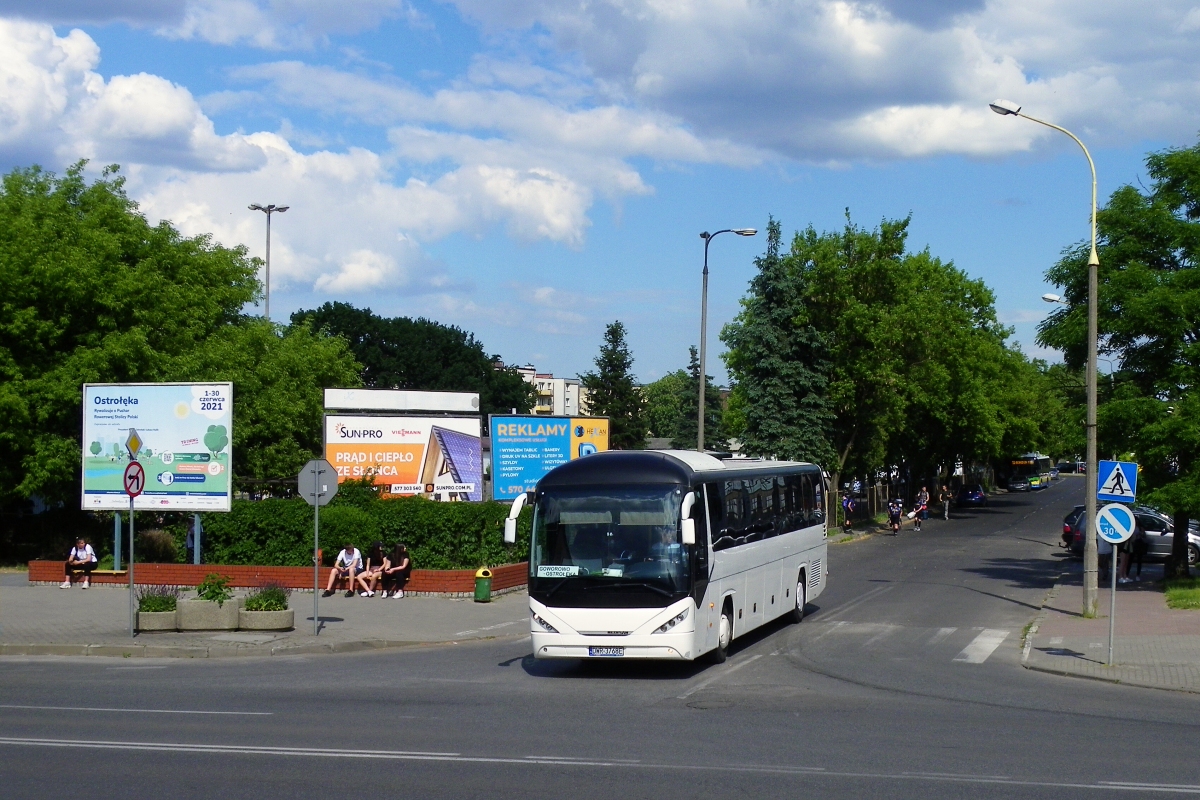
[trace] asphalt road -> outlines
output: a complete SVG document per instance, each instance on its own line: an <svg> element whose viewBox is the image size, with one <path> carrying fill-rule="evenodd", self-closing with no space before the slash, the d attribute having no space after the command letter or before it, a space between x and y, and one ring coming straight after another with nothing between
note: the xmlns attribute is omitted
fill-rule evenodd
<svg viewBox="0 0 1200 800"><path fill-rule="evenodd" d="M1019 637L1061 568L1057 540L1062 514L1082 496L1082 482L1066 479L1044 493L998 498L990 509L928 524L924 532L831 546L829 586L800 625L776 624L740 642L724 665L534 662L526 639L334 656L209 661L29 658L0 660L0 795L6 798L59 797L294 798L379 795L393 797L673 798L682 797L1025 798L1200 794L1200 697L1050 676L1020 668Z"/></svg>

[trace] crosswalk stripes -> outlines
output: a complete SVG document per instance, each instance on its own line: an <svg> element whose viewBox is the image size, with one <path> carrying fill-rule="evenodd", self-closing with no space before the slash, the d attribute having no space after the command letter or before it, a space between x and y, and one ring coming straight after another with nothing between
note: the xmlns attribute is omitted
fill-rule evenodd
<svg viewBox="0 0 1200 800"><path fill-rule="evenodd" d="M851 648L860 652L890 653L893 657L934 656L939 653L956 653L951 661L971 665L985 663L1010 635L1012 631L1003 629L961 629L957 627L927 628L910 628L896 624L837 621L813 625L809 630L813 635L805 638L804 647L818 650Z"/></svg>

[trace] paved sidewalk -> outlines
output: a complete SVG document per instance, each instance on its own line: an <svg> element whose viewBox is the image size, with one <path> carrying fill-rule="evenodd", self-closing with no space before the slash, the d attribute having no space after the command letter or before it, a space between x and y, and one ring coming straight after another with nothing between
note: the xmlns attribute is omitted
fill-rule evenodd
<svg viewBox="0 0 1200 800"><path fill-rule="evenodd" d="M1161 579L1161 565L1147 565L1142 577L1155 579L1117 587L1113 666L1107 666L1110 594L1107 582L1100 586L1098 616L1092 619L1082 618L1082 576L1077 564L1075 571L1064 575L1048 596L1026 643L1024 664L1027 668L1052 673L1154 688L1200 692L1200 610L1171 610L1166 606Z"/></svg>
<svg viewBox="0 0 1200 800"><path fill-rule="evenodd" d="M61 589L45 586L13 585L15 581L0 582L0 655L97 655L139 657L195 657L260 656L340 652L499 637L528 636L528 598L523 590L502 595L485 604L466 599L415 597L392 599L335 596L320 599L321 633L314 637L312 627L313 593L292 593L290 606L295 610L295 630L287 632L177 632L141 633L131 639L128 629L128 590L123 588Z"/></svg>

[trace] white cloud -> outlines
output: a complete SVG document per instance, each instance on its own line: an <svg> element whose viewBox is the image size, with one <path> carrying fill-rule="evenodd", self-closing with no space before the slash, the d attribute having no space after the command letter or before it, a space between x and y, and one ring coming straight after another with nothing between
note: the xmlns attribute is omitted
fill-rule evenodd
<svg viewBox="0 0 1200 800"><path fill-rule="evenodd" d="M901 158L943 153L985 155L1028 149L1055 133L986 119L986 103L998 96L1016 99L1033 112L1088 133L1097 144L1123 143L1137 138L1190 136L1200 124L1200 65L1196 58L1200 13L1188 3L1138 4L1076 0L983 0L937 4L902 1L798 0L764 3L749 0L600 0L581 4L546 0L455 0L456 5L492 33L531 34L546 29L561 54L578 58L599 87L643 113L663 113L682 122L702 140L717 139L798 159Z"/></svg>

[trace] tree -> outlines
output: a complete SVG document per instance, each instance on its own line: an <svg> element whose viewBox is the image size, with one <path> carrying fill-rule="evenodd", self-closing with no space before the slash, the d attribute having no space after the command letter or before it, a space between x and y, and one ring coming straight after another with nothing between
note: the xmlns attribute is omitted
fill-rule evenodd
<svg viewBox="0 0 1200 800"><path fill-rule="evenodd" d="M688 373L681 369L666 375L654 382L641 387L645 406L645 418L650 436L662 438L672 437L677 429L680 413L681 402L689 384Z"/></svg>
<svg viewBox="0 0 1200 800"><path fill-rule="evenodd" d="M619 320L606 326L603 343L595 362L596 370L579 376L583 386L588 390L591 413L597 416L607 416L610 420L610 448L619 450L644 448L647 430L644 414L644 403L631 371L633 358L625 339L627 329Z"/></svg>
<svg viewBox="0 0 1200 800"><path fill-rule="evenodd" d="M724 328L720 337L729 347L725 362L745 401L744 450L750 454L830 464L831 456L828 434L832 417L826 393L828 367L825 342L810 322L804 303L803 273L780 254L781 226L773 217L767 223L767 252L754 260L758 271L751 281L749 292L742 302L743 309L735 321Z"/></svg>
<svg viewBox="0 0 1200 800"><path fill-rule="evenodd" d="M215 458L229 443L227 429L222 425L210 425L203 439L205 447L212 453Z"/></svg>
<svg viewBox="0 0 1200 800"><path fill-rule="evenodd" d="M699 361L696 347L690 346L689 351L689 365L678 403L678 412L672 437L672 448L694 450L698 445L699 387ZM713 385L711 376L705 375L705 446L707 450L725 450L728 446L723 429L723 411L720 391Z"/></svg>
<svg viewBox="0 0 1200 800"><path fill-rule="evenodd" d="M296 311L292 316L293 325L306 320L316 332L323 330L346 339L354 356L362 366L361 383L366 387L433 391L477 392L480 396L480 410L484 418L491 413L507 414L515 407L519 413L528 413L533 406L536 390L513 369L496 369L499 356L487 354L482 343L469 332L422 318L383 318L366 309L360 309L345 303L326 303L317 309Z"/></svg>
<svg viewBox="0 0 1200 800"><path fill-rule="evenodd" d="M177 377L180 358L205 345L215 333L242 320L243 308L258 298L257 265L243 247L225 248L205 236L185 238L167 221L151 226L127 195L116 167L108 167L96 181L87 182L82 161L59 177L35 167L11 171L0 182L0 284L5 288L0 308L0 504L38 495L49 503L73 500L79 487L82 384L89 382L161 381Z"/></svg>
<svg viewBox="0 0 1200 800"><path fill-rule="evenodd" d="M99 441L94 441L89 445L89 450L93 456L98 456L102 449L102 447Z"/></svg>
<svg viewBox="0 0 1200 800"><path fill-rule="evenodd" d="M1148 154L1146 163L1151 185L1147 190L1127 185L1115 191L1097 217L1100 285L1098 311L1101 355L1110 355L1119 366L1105 386L1098 418L1100 452L1134 452L1140 465L1139 495L1173 512L1176 532L1187 531L1189 517L1200 515L1200 406L1195 398L1200 385L1200 144ZM1087 253L1084 242L1066 248L1061 259L1046 273L1049 280L1062 288L1070 306L1055 312L1039 328L1039 343L1062 350L1068 365L1078 370L1086 359ZM1187 574L1187 537L1177 533L1168 574Z"/></svg>

